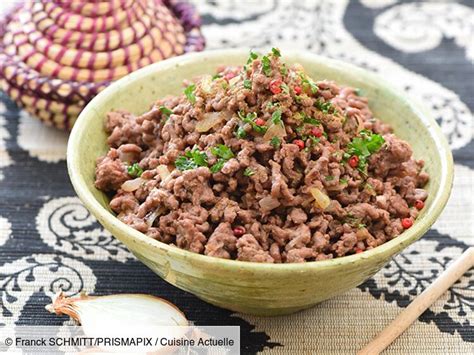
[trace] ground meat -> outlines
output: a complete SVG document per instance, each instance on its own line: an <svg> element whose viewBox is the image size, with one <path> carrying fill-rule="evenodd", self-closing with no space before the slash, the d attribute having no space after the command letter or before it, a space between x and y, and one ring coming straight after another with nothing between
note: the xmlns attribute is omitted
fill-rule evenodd
<svg viewBox="0 0 474 355"><path fill-rule="evenodd" d="M246 234L237 240L237 247L238 253L237 260L247 261L262 262L267 262L271 263L275 261L273 259L268 252L264 251L261 246L252 234Z"/></svg>
<svg viewBox="0 0 474 355"><path fill-rule="evenodd" d="M264 65L261 58L251 58L245 67L222 67L214 78L207 76L196 78L192 95L169 96L155 102L151 110L138 117L123 111L108 112L105 125L110 151L97 161L95 187L111 195L110 206L120 220L152 238L193 252L215 257L245 261L276 263L290 263L326 260L372 249L404 232L402 221L406 218L415 219L419 212L414 206L430 197L424 187L430 177L423 171L424 161L413 159L410 145L394 135L390 126L372 115L367 98L359 96L356 89L342 86L327 80L316 82L307 76L300 65L284 66L274 51Z"/></svg>
<svg viewBox="0 0 474 355"><path fill-rule="evenodd" d="M227 222L224 222L219 224L211 235L205 247L205 254L211 256L229 259L231 258L236 249L236 245L237 239L233 234L231 227L231 224Z"/></svg>
<svg viewBox="0 0 474 355"><path fill-rule="evenodd" d="M99 189L105 191L116 191L120 188L122 184L130 178L123 163L119 158L119 155L116 149L111 149L107 155L97 160L96 175L95 186Z"/></svg>

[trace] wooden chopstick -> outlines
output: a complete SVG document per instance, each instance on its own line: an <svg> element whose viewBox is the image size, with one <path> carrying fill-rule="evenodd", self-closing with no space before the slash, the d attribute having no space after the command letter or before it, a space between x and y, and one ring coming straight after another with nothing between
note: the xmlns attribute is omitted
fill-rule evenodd
<svg viewBox="0 0 474 355"><path fill-rule="evenodd" d="M474 266L474 247L470 247L455 261L427 288L417 297L375 338L357 353L359 355L371 355L378 354L385 349L399 336L452 285L467 271Z"/></svg>

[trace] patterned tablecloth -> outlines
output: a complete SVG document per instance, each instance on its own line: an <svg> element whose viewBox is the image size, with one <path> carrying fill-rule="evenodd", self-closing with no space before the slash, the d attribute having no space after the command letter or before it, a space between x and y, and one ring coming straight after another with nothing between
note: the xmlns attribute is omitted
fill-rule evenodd
<svg viewBox="0 0 474 355"><path fill-rule="evenodd" d="M420 2L389 0L333 0L315 1L255 0L195 1L203 17L207 48L240 47L265 48L275 45L283 49L302 49L350 62L378 73L424 103L433 113L448 138L455 157L455 178L452 196L441 217L425 236L398 256L373 278L357 288L309 310L288 317L262 318L238 314L211 306L163 281L139 262L92 218L75 195L67 175L65 157L67 135L43 126L18 109L4 94L0 94L0 326L16 324L61 324L66 320L46 313L44 306L59 287L71 294L85 291L100 294L139 292L161 296L176 304L197 325L240 325L243 354L255 352L337 354L353 353L384 327L454 259L474 241L474 144L472 140L474 100L474 9L473 0ZM387 350L387 354L420 354L474 353L474 278L472 269L425 313Z"/></svg>

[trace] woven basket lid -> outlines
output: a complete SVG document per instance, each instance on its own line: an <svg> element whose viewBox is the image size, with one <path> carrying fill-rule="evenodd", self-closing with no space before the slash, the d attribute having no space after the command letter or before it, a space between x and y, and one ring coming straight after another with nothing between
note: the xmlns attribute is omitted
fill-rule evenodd
<svg viewBox="0 0 474 355"><path fill-rule="evenodd" d="M83 107L99 92L113 81L135 70L152 63L191 51L201 51L204 47L204 40L200 30L200 19L190 4L181 0L90 0L86 1L64 0L43 0L39 1L28 1L13 9L0 24L0 87L23 108L46 123L69 131Z"/></svg>

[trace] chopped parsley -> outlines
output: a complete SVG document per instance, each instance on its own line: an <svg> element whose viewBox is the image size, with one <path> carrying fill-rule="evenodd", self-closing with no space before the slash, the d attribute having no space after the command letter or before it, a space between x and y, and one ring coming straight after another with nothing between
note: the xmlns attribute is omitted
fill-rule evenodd
<svg viewBox="0 0 474 355"><path fill-rule="evenodd" d="M141 176L143 172L143 170L139 165L138 163L134 163L133 165L127 167L127 173L132 177L136 178Z"/></svg>
<svg viewBox="0 0 474 355"><path fill-rule="evenodd" d="M226 162L230 159L234 157L234 154L230 148L224 145L220 144L216 146L211 148L211 153L215 156L219 158L216 163L212 165L210 169L212 173L216 173L220 171Z"/></svg>
<svg viewBox="0 0 474 355"><path fill-rule="evenodd" d="M380 135L367 130L362 130L360 133L360 137L356 137L348 144L348 148L344 156L346 159L352 156L356 156L359 158L358 169L363 172L366 168L367 164L367 160L370 156L372 154L378 151L385 142L384 138Z"/></svg>
<svg viewBox="0 0 474 355"><path fill-rule="evenodd" d="M339 182L342 184L344 184L344 185L348 184L348 179L346 178L340 178Z"/></svg>
<svg viewBox="0 0 474 355"><path fill-rule="evenodd" d="M278 102L274 103L270 101L270 102L267 103L266 108L269 109L275 106L278 106L279 104Z"/></svg>
<svg viewBox="0 0 474 355"><path fill-rule="evenodd" d="M212 81L222 78L222 75L219 73L216 74L212 76Z"/></svg>
<svg viewBox="0 0 474 355"><path fill-rule="evenodd" d="M211 153L217 157L222 158L228 160L234 157L234 154L230 148L222 144L220 144L216 146L211 148Z"/></svg>
<svg viewBox="0 0 474 355"><path fill-rule="evenodd" d="M309 138L311 142L311 146L318 144L320 141L320 139L319 138L312 135L310 135Z"/></svg>
<svg viewBox="0 0 474 355"><path fill-rule="evenodd" d="M194 84L190 84L184 91L184 93L188 100L193 104L196 102L196 97L194 92L196 87L196 85Z"/></svg>
<svg viewBox="0 0 474 355"><path fill-rule="evenodd" d="M263 56L261 61L262 63L262 69L264 73L266 76L270 76L271 74L271 64L270 60L267 56Z"/></svg>
<svg viewBox="0 0 474 355"><path fill-rule="evenodd" d="M277 57L281 57L281 54L278 48L273 48L271 49L273 56Z"/></svg>
<svg viewBox="0 0 474 355"><path fill-rule="evenodd" d="M173 111L168 108L164 106L160 106L159 109L162 114L166 120L167 119L169 118L172 113L173 115Z"/></svg>
<svg viewBox="0 0 474 355"><path fill-rule="evenodd" d="M283 92L287 94L289 93L289 88L287 84L286 83L282 83L280 86Z"/></svg>
<svg viewBox="0 0 474 355"><path fill-rule="evenodd" d="M255 174L255 173L251 168L247 167L244 171L243 175L244 173L244 177L245 176L249 177Z"/></svg>
<svg viewBox="0 0 474 355"><path fill-rule="evenodd" d="M247 61L247 64L249 64L253 62L254 60L258 58L258 54L252 51L250 51L249 57Z"/></svg>
<svg viewBox="0 0 474 355"><path fill-rule="evenodd" d="M302 74L301 72L300 77L302 81L302 85L304 88L308 88L311 90L312 94L316 94L317 93L319 89L315 82L308 77L303 73Z"/></svg>
<svg viewBox="0 0 474 355"><path fill-rule="evenodd" d="M314 125L321 125L321 122L318 120L307 115L303 113L303 123Z"/></svg>
<svg viewBox="0 0 474 355"><path fill-rule="evenodd" d="M248 79L245 79L243 83L244 88L248 89L252 89L252 81Z"/></svg>
<svg viewBox="0 0 474 355"><path fill-rule="evenodd" d="M321 100L317 100L314 104L315 107L324 113L329 114L334 114L336 111L336 109L334 108L330 102L325 102Z"/></svg>
<svg viewBox="0 0 474 355"><path fill-rule="evenodd" d="M204 166L208 166L208 160L206 153L199 150L198 146L194 146L192 150L187 151L184 155L179 157L175 160L175 164L176 168L182 171L193 169Z"/></svg>
<svg viewBox="0 0 474 355"><path fill-rule="evenodd" d="M281 118L282 113L280 109L279 109L274 112L273 113L271 119L272 119L272 123L276 125L283 125L283 122Z"/></svg>
<svg viewBox="0 0 474 355"><path fill-rule="evenodd" d="M275 136L271 138L270 143L274 148L278 148L281 144L281 139L279 137Z"/></svg>
<svg viewBox="0 0 474 355"><path fill-rule="evenodd" d="M235 136L240 139L242 139L246 137L247 135L247 133L244 128L239 126L238 128L237 126L237 129L235 133Z"/></svg>
<svg viewBox="0 0 474 355"><path fill-rule="evenodd" d="M280 69L280 73L284 76L286 76L288 73L288 68L287 68L285 63L283 63Z"/></svg>
<svg viewBox="0 0 474 355"><path fill-rule="evenodd" d="M264 126L260 126L255 123L255 119L257 118L257 114L254 112L246 114L242 111L239 111L238 115L242 120L242 121L251 125L253 130L258 133L265 133L268 127Z"/></svg>
<svg viewBox="0 0 474 355"><path fill-rule="evenodd" d="M330 181L334 180L334 176L330 175L326 176L325 179L326 181Z"/></svg>
<svg viewBox="0 0 474 355"><path fill-rule="evenodd" d="M215 164L210 167L210 171L213 173L216 173L220 171L223 167L226 161L222 159L218 159L218 160Z"/></svg>

